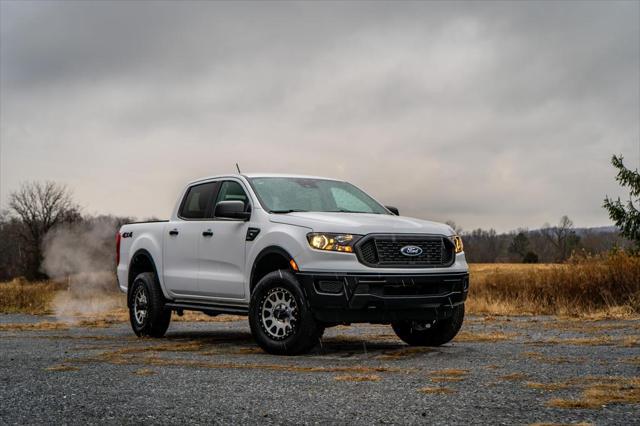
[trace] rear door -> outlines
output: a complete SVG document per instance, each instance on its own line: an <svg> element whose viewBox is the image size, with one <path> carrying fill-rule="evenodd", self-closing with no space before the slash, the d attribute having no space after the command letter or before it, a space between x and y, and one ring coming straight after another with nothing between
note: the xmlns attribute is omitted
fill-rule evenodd
<svg viewBox="0 0 640 426"><path fill-rule="evenodd" d="M247 221L218 218L212 216L210 220L202 223L202 235L199 246L200 263L199 284L201 293L214 298L231 299L243 299L245 295L244 279L245 275L245 254L246 234L249 226ZM251 211L251 205L246 189L241 181L233 179L229 179L220 182L220 187L214 205L221 201L238 200L244 202L246 211Z"/></svg>
<svg viewBox="0 0 640 426"><path fill-rule="evenodd" d="M191 186L186 192L178 212L178 217L176 221L169 222L165 228L164 245L164 278L165 286L174 296L200 296L198 281L199 265L198 246L202 237L202 225L211 214L213 201L217 191L218 182L208 182Z"/></svg>

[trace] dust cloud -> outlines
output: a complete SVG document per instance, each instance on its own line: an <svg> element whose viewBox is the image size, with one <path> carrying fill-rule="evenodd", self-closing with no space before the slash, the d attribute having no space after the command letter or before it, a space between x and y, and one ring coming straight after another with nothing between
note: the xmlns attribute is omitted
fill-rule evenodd
<svg viewBox="0 0 640 426"><path fill-rule="evenodd" d="M101 317L105 314L126 307L124 297L118 290L115 272L115 236L120 223L113 217L98 217L84 222L61 226L51 231L46 237L43 244L43 271L54 280L68 283L68 290L59 292L53 300L53 310L60 321L74 322L80 319Z"/></svg>

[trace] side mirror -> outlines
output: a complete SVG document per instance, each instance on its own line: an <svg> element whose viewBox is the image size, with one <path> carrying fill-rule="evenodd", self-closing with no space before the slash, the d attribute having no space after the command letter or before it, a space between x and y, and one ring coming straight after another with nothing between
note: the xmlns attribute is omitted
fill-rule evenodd
<svg viewBox="0 0 640 426"><path fill-rule="evenodd" d="M244 203L241 201L231 200L233 201L221 201L216 204L214 212L214 217L218 218L237 219L243 220L245 221L249 219L251 214L250 212L246 212Z"/></svg>
<svg viewBox="0 0 640 426"><path fill-rule="evenodd" d="M395 215L398 216L399 216L399 212L398 208L391 206L385 206L385 208Z"/></svg>

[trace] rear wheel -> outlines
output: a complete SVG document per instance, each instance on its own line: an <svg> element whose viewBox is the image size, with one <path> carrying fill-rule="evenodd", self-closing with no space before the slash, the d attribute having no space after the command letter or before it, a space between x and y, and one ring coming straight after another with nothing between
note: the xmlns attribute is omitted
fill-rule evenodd
<svg viewBox="0 0 640 426"><path fill-rule="evenodd" d="M252 334L257 343L266 351L273 354L288 355L298 354L307 352L317 344L325 328L314 319L303 292L294 275L284 270L278 270L265 275L257 284L251 296L249 319Z"/></svg>
<svg viewBox="0 0 640 426"><path fill-rule="evenodd" d="M444 319L429 322L421 321L400 321L392 323L392 327L397 336L409 345L416 346L439 346L452 340L458 333L463 323L465 308L464 310L464 303L453 308L453 313L451 317Z"/></svg>
<svg viewBox="0 0 640 426"><path fill-rule="evenodd" d="M164 310L164 298L157 282L155 274L149 272L145 272L138 275L135 279L130 292L129 311L130 320L133 331L138 336L163 337L170 323L171 315L171 310Z"/></svg>

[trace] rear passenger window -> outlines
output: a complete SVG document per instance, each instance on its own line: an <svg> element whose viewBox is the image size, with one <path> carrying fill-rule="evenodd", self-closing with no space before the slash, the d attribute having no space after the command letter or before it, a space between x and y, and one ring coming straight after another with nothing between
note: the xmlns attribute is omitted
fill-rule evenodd
<svg viewBox="0 0 640 426"><path fill-rule="evenodd" d="M215 192L216 184L215 182L211 182L191 187L188 192L182 204L179 216L186 219L202 219L206 217L207 210L210 205Z"/></svg>
<svg viewBox="0 0 640 426"><path fill-rule="evenodd" d="M249 205L248 197L245 192L242 186L238 182L234 181L224 181L221 186L215 203L216 204L221 201L242 201L245 207L245 211L248 211Z"/></svg>

